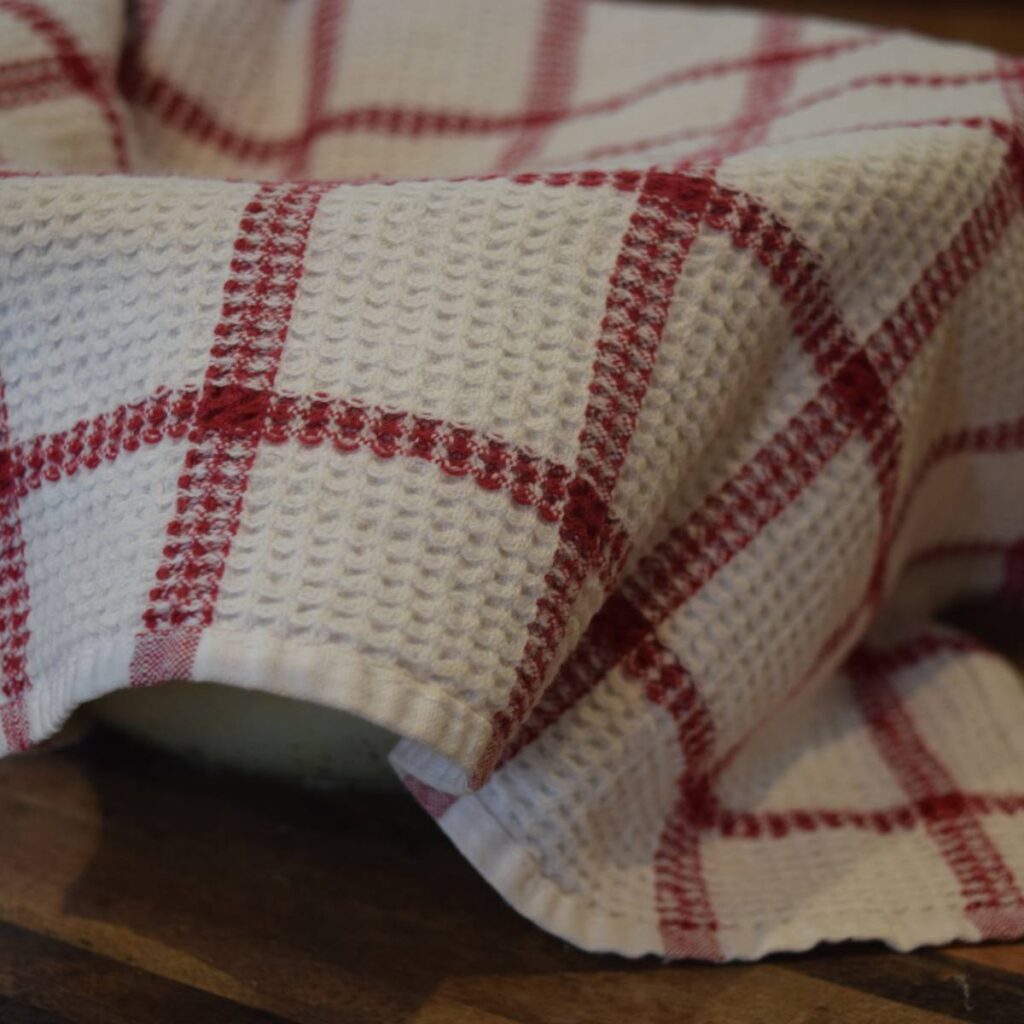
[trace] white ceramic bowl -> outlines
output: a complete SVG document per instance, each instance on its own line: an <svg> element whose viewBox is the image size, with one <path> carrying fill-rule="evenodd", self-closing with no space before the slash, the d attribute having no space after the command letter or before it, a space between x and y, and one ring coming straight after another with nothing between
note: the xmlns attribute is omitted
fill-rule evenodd
<svg viewBox="0 0 1024 1024"><path fill-rule="evenodd" d="M245 772L297 780L307 785L382 791L401 787L386 758L396 741L395 734L346 712L266 693L213 684L177 683L152 688L120 690L87 705L85 714L126 734L181 756Z"/></svg>

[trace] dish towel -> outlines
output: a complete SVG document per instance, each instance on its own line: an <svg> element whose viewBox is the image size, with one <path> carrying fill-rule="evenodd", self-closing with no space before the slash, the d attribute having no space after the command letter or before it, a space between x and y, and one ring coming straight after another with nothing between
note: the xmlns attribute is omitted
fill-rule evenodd
<svg viewBox="0 0 1024 1024"><path fill-rule="evenodd" d="M882 939L896 947L1024 934L1024 689L1009 661L930 617L956 599L1024 589L1024 63L977 49L833 23L674 7L559 0L139 0L0 0L0 640L3 743L13 752L51 735L75 706L114 688L193 678L258 688L349 710L400 733L393 764L440 827L513 906L548 930L587 949L708 959L751 958L835 939Z"/></svg>

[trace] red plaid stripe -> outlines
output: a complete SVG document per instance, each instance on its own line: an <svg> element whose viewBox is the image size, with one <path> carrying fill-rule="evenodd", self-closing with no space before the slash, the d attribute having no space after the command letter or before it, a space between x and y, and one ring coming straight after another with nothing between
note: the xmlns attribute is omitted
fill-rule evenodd
<svg viewBox="0 0 1024 1024"><path fill-rule="evenodd" d="M301 137L296 143L285 173L286 177L299 178L306 172L310 149L316 138L316 126L323 117L334 64L338 57L341 43L341 27L348 8L347 0L319 0L316 7L311 30L311 76L306 107L306 127Z"/></svg>
<svg viewBox="0 0 1024 1024"><path fill-rule="evenodd" d="M1024 449L1024 414L1015 419L998 423L965 428L939 437L931 445L909 480L902 503L894 518L893 535L898 537L912 508L916 497L927 478L940 463L947 459L966 453L992 453L1017 451Z"/></svg>
<svg viewBox="0 0 1024 1024"><path fill-rule="evenodd" d="M507 707L494 716L492 738L474 778L481 783L497 763L508 740L524 722L547 678L548 670L565 635L568 619L589 574L596 569L609 576L624 554L624 536L612 530L611 507L612 498L653 369L671 301L687 255L693 243L711 191L710 179L652 171L646 176L612 276L596 352L576 467L560 529L559 543L533 623Z"/></svg>
<svg viewBox="0 0 1024 1024"><path fill-rule="evenodd" d="M715 802L709 771L715 744L715 724L710 711L693 679L673 654L651 634L628 655L626 671L643 685L648 699L668 712L676 726L685 767L679 781L679 797L667 819L654 857L655 879L655 902L666 955L717 960L724 959L717 937L718 923L704 876L701 854L701 833L715 817Z"/></svg>
<svg viewBox="0 0 1024 1024"><path fill-rule="evenodd" d="M339 454L368 449L381 458L408 458L429 461L450 477L466 477L482 489L506 492L514 503L535 509L542 520L559 523L567 503L570 469L495 435L483 434L471 428L416 414L323 395L299 395L268 389L261 434L262 443L276 445L293 442L309 447L329 446ZM158 391L154 396L77 423L72 427L10 446L10 475L21 497L40 486L117 459L122 454L169 439L176 440L203 429L198 419L202 393L199 388L190 387Z"/></svg>
<svg viewBox="0 0 1024 1024"><path fill-rule="evenodd" d="M553 123L544 119L554 111L565 110L576 78L576 47L582 33L586 7L582 0L545 0L544 11L535 59L534 71L524 116L530 123L502 152L495 165L495 173L506 173L525 164L540 151Z"/></svg>
<svg viewBox="0 0 1024 1024"><path fill-rule="evenodd" d="M694 514L706 518L705 527L692 517L669 537L654 555L644 560L622 592L627 603L636 607L636 614L656 625L698 592L709 579L801 493L857 429L867 438L879 481L881 525L874 571L862 601L827 639L808 673L783 700L787 701L804 688L853 633L864 609L881 601L892 540L899 430L886 395L936 328L939 318L993 251L1019 206L1015 194L1024 175L1019 152L1011 145L1005 167L986 198L962 226L948 249L938 254L894 312L861 349L851 352L849 338L822 282L816 287L815 321L830 325L824 330L808 330L804 320L796 332L823 371L836 366L815 399L722 491L712 495ZM703 891L699 862L699 839L689 838L694 826L684 821L685 802L669 818L677 863L688 865L684 901ZM557 693L515 749L534 738L597 682L595 677L581 679L577 662L562 679L569 693ZM805 314L804 302L794 300L790 274L799 263L800 245L794 240L790 262L775 279L794 308ZM730 747L707 774L717 776L761 725L761 720ZM820 339L837 338L842 361L821 357ZM724 197L722 216L735 213L735 196ZM666 929L674 918L662 906L660 917ZM589 659L592 666L607 664L607 659ZM641 626L630 633L647 635ZM706 205L714 213L714 199Z"/></svg>
<svg viewBox="0 0 1024 1024"><path fill-rule="evenodd" d="M296 152L308 146L310 139L333 133L371 131L402 135L482 135L549 128L566 121L614 113L663 91L768 66L780 66L829 59L839 54L875 44L881 37L876 33L861 33L846 39L824 44L787 49L731 60L711 60L664 74L627 91L569 108L525 111L501 115L481 115L458 111L395 107L367 106L327 113L297 134L277 137L258 136L222 122L219 115L189 95L185 88L147 66L142 59L132 60L122 71L122 89L132 102L149 108L166 123L229 156L245 161L266 162L281 159L293 159Z"/></svg>
<svg viewBox="0 0 1024 1024"><path fill-rule="evenodd" d="M750 839L781 839L791 835L826 830L851 829L885 835L900 831L909 831L926 822L939 822L966 814L976 817L997 815L1013 816L1024 812L1024 794L966 793L955 791L926 797L914 802L868 811L837 807L821 807L790 809L784 811L750 812L727 810L720 811L714 824L723 838Z"/></svg>
<svg viewBox="0 0 1024 1024"><path fill-rule="evenodd" d="M705 161L719 162L727 156L760 145L766 138L772 122L777 116L782 102L795 82L797 67L793 62L778 63L758 62L751 68L739 112L735 118L716 132L714 143L688 158L687 164L696 164ZM795 19L777 16L767 16L762 18L754 50L754 58L794 49L799 41L802 24Z"/></svg>
<svg viewBox="0 0 1024 1024"><path fill-rule="evenodd" d="M221 321L215 329L215 339L183 466L175 512L167 528L167 539L144 621L130 672L133 686L159 682L171 677L189 678L199 634L212 621L219 585L239 522L248 479L263 432L301 273L307 237L325 186L263 185L245 208L224 293Z"/></svg>
<svg viewBox="0 0 1024 1024"><path fill-rule="evenodd" d="M735 153L763 141L774 122L864 89L951 89L994 82L1002 83L1007 89L1019 88L1024 78L1024 72L1018 62L995 70L966 73L946 73L926 74L889 72L858 76L846 82L834 84L808 94L788 104L774 103L761 105L743 119L742 130L751 134L742 137L740 146L732 145L726 153ZM580 154L557 157L559 164L586 163L637 154L710 138L715 139L715 144L687 158L686 163L695 162L708 154L716 154L723 141L738 130L736 120L688 127L660 133L627 142L616 142L593 147ZM846 134L849 130L861 131L878 127L869 123L851 128L837 128L833 134ZM820 137L832 133L816 132L786 141ZM922 122L895 122L899 126L919 126ZM957 123L955 118L939 118L936 123ZM751 137L755 142L743 141Z"/></svg>
<svg viewBox="0 0 1024 1024"><path fill-rule="evenodd" d="M9 110L33 104L45 102L76 91L74 83L67 77L63 63L54 57L13 61L0 66L0 110Z"/></svg>
<svg viewBox="0 0 1024 1024"><path fill-rule="evenodd" d="M26 571L25 549L19 510L20 497L16 486L10 450L10 436L4 382L0 376L0 667L2 671L0 689L0 725L9 748L19 750L28 746L29 740L23 697L29 683L26 661L29 632L28 624L30 600Z"/></svg>
<svg viewBox="0 0 1024 1024"><path fill-rule="evenodd" d="M110 75L105 73L94 60L82 51L74 35L40 3L29 0L0 0L0 10L19 20L41 36L53 49L55 58L70 86L96 105L107 127L117 168L122 171L129 170L129 158L125 133Z"/></svg>
<svg viewBox="0 0 1024 1024"><path fill-rule="evenodd" d="M878 750L914 804L941 798L957 792L956 783L937 755L922 738L890 675L902 660L860 649L851 659L847 668L854 680L854 692ZM1024 897L1015 878L977 816L965 804L956 816L924 818L925 826L960 885L968 915L985 939L1016 936L1024 924Z"/></svg>
<svg viewBox="0 0 1024 1024"><path fill-rule="evenodd" d="M793 332L829 383L736 476L708 498L650 555L643 558L619 594L609 598L609 612L596 617L504 757L513 756L591 689L629 648L603 639L610 630L623 637L643 635L693 596L808 486L851 437L859 423L869 436L879 476L886 520L892 520L896 461L896 424L887 403L882 403L882 383L862 350L858 348L831 300L829 285L815 258L789 227L750 196L715 185L705 209L703 222L712 229L729 232L736 245L751 252L770 272L793 316ZM929 268L878 334L891 339L895 324L902 324L920 349L924 337L912 317L938 296L950 304L978 268L977 261L994 248L1013 211L1008 202L1009 177L1000 176L990 198L969 218L950 247L951 259L941 253L932 266L947 268L941 280ZM1019 426L1015 421L962 431L938 440L924 460L876 558L872 600L877 600L888 551L926 474L941 460L962 451L1009 450L1019 445ZM978 224L987 225L988 232L979 236ZM629 625L640 617L646 626Z"/></svg>

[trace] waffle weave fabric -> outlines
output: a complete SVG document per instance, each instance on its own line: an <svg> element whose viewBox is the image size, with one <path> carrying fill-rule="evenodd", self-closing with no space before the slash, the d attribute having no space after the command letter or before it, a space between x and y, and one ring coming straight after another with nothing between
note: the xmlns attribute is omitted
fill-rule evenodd
<svg viewBox="0 0 1024 1024"><path fill-rule="evenodd" d="M270 690L351 711L396 730L395 768L453 841L509 902L543 927L587 949L710 959L750 958L830 940L880 938L895 946L1024 935L1024 688L1009 661L930 617L960 597L1024 592L1024 63L980 50L834 23L660 6L545 0L0 0L0 723L7 752L50 737L75 706L115 688L195 678Z"/></svg>

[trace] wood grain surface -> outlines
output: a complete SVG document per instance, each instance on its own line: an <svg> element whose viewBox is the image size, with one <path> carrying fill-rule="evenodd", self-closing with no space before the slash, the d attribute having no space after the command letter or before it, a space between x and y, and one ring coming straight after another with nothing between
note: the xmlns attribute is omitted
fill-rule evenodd
<svg viewBox="0 0 1024 1024"><path fill-rule="evenodd" d="M796 1024L923 1024L954 1021L1017 1024L1024 1018L1024 948L992 946L896 955L871 945L840 947L748 965L709 966L587 955L545 934L505 906L410 799L327 795L218 776L101 736L66 751L0 761L0 1021L4 1024L206 1024L210 1022L364 1022L368 1024Z"/></svg>

